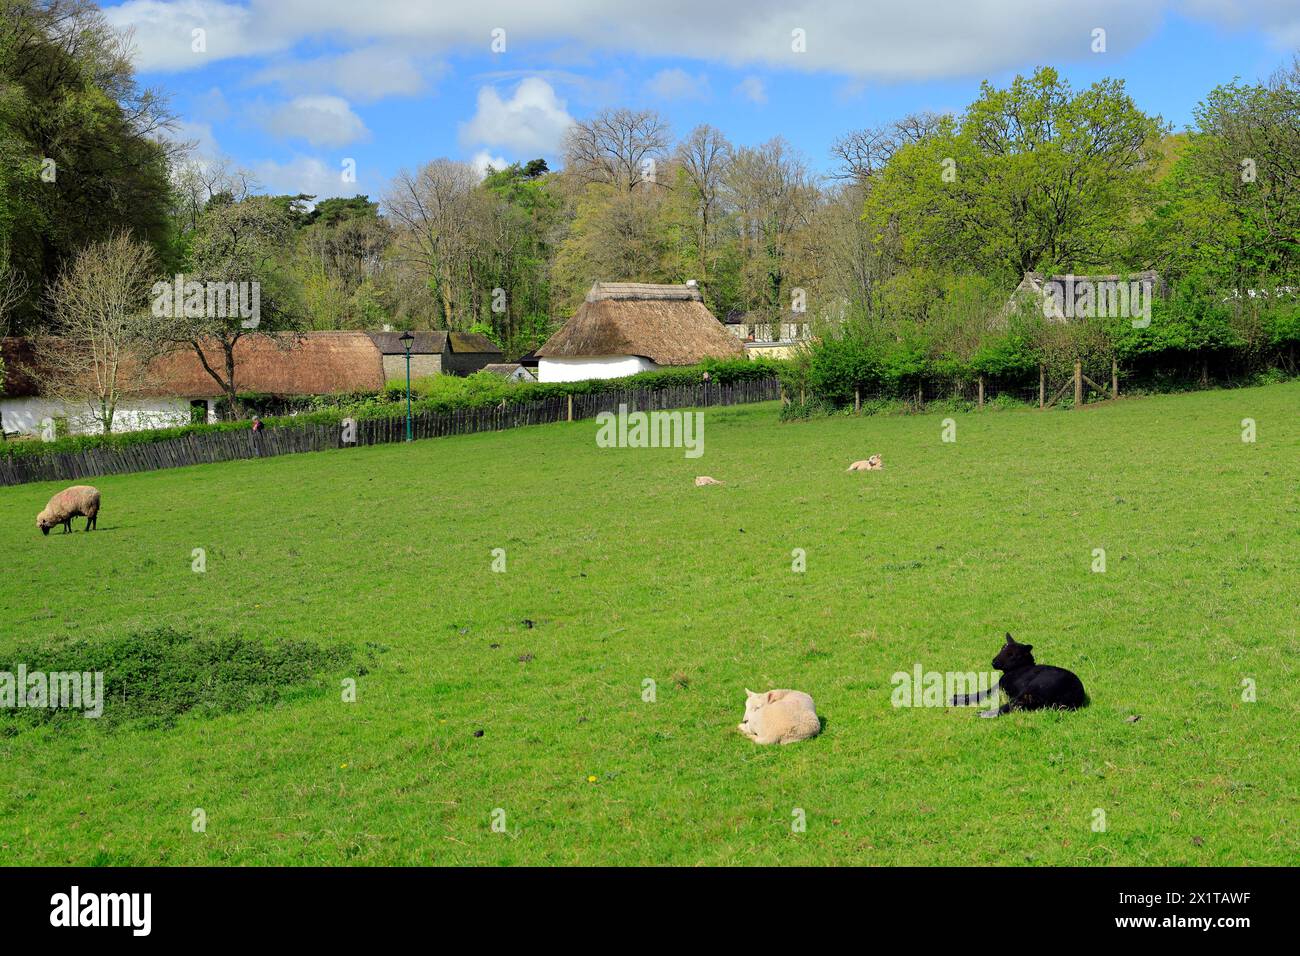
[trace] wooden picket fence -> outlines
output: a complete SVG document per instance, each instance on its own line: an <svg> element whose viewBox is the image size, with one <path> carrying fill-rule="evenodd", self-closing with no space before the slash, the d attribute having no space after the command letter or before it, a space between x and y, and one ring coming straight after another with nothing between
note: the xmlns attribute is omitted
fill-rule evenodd
<svg viewBox="0 0 1300 956"><path fill-rule="evenodd" d="M356 420L350 433L336 423L268 428L256 434L250 430L198 432L153 442L0 459L0 486L47 480L71 480L218 462L405 441L407 421L406 416ZM777 378L725 384L699 384L652 389L628 389L550 398L539 401L420 413L412 416L412 436L416 440L591 418L603 412L616 412L621 404L638 411L721 406L776 400L781 396Z"/></svg>

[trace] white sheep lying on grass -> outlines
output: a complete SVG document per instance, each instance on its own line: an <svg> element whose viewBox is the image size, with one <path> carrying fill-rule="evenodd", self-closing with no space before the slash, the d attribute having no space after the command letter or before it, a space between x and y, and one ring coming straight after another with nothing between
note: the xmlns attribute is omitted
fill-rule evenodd
<svg viewBox="0 0 1300 956"><path fill-rule="evenodd" d="M76 516L83 516L87 519L84 531L95 529L101 498L99 490L91 486L78 485L70 487L54 495L37 517L37 525L43 534L48 535L51 528L62 523L65 533L70 533L72 519Z"/></svg>
<svg viewBox="0 0 1300 956"><path fill-rule="evenodd" d="M778 689L756 694L746 689L747 701L743 720L738 726L738 730L755 743L762 744L780 743L785 744L806 740L820 733L821 726L812 697L804 692L787 689Z"/></svg>
<svg viewBox="0 0 1300 956"><path fill-rule="evenodd" d="M869 459L856 461L851 464L847 470L848 472L857 471L883 470L883 466L882 457L878 454L874 454Z"/></svg>

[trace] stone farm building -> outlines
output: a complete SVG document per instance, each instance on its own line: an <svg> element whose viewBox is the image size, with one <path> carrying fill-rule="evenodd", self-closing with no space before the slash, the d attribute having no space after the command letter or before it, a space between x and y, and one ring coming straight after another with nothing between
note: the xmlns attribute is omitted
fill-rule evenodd
<svg viewBox="0 0 1300 956"><path fill-rule="evenodd" d="M426 331L412 333L414 337L411 350L411 378L442 374L467 375L504 360L501 350L482 334L463 332ZM405 348L400 340L401 332L383 331L368 334L382 355L385 376L390 381L404 381L406 373Z"/></svg>
<svg viewBox="0 0 1300 956"><path fill-rule="evenodd" d="M621 377L666 366L694 365L707 358L739 358L745 354L742 345L705 306L697 285L595 282L575 314L536 351L539 382L558 382Z"/></svg>

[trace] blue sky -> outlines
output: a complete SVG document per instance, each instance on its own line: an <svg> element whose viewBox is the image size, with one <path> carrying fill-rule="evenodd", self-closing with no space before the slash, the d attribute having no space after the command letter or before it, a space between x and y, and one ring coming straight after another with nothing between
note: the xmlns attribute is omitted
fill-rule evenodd
<svg viewBox="0 0 1300 956"><path fill-rule="evenodd" d="M1250 81L1266 77L1300 50L1300 3L1295 0L746 0L659 0L655 4L576 0L553 5L507 0L393 2L389 0L129 0L104 6L113 25L132 29L141 81L167 90L200 159L224 157L252 171L268 191L381 197L394 172L442 156L478 162L524 160L543 155L554 164L565 125L607 106L651 107L664 113L679 136L703 121L719 127L736 143L755 144L780 134L803 152L814 170L830 170L829 145L842 133L920 110L959 110L973 99L983 78L998 85L1043 63L1058 67L1078 88L1104 76L1123 78L1139 105L1182 128L1206 91L1237 76ZM348 158L356 162L355 184L339 174ZM1104 30L1104 51L1093 52L1098 30Z"/></svg>

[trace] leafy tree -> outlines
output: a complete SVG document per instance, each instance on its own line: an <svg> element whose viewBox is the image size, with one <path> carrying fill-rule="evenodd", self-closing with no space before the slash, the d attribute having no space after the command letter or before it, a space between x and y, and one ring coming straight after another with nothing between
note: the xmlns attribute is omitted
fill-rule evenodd
<svg viewBox="0 0 1300 956"><path fill-rule="evenodd" d="M969 269L1010 282L1035 269L1085 270L1125 258L1132 226L1143 206L1164 123L1138 109L1119 81L1103 79L1078 94L1050 68L1041 68L1028 78L1017 76L1007 90L983 84L980 97L959 119L941 118L915 141L897 148L866 199L866 213L881 235L895 227L901 235L901 256L914 264Z"/></svg>
<svg viewBox="0 0 1300 956"><path fill-rule="evenodd" d="M1300 61L1298 57L1289 68L1278 72L1266 84L1244 85L1236 81L1215 88L1196 110L1197 125L1161 190L1160 202L1146 232L1152 257L1171 276L1189 279L1205 289L1245 290L1300 282Z"/></svg>
<svg viewBox="0 0 1300 956"><path fill-rule="evenodd" d="M173 301L173 309L156 308L151 333L155 340L171 349L192 350L205 370L221 388L234 414L243 415L239 399L235 347L242 338L266 335L281 348L292 348L302 322L294 288L278 263L280 254L293 233L294 220L290 205L274 197L256 196L237 202L210 204L200 219L192 241L190 269L185 279L213 288L233 285L250 305L254 291L257 297L257 312L247 316L230 305L231 288L223 308L207 299L194 311Z"/></svg>
<svg viewBox="0 0 1300 956"><path fill-rule="evenodd" d="M112 30L94 4L80 0L0 0L0 244L9 264L26 278L29 298L18 312L17 325L29 328L37 323L45 289L54 282L64 263L85 242L106 238L123 228L160 249L167 244L171 193L167 167L182 147L164 138L174 120L159 92L139 87L133 76L128 39Z"/></svg>
<svg viewBox="0 0 1300 956"><path fill-rule="evenodd" d="M156 261L150 247L121 232L106 240L89 243L69 261L49 292L53 335L36 337L33 341L42 394L59 401L75 417L96 425L103 434L111 433L117 411L125 402L151 388L154 383L148 366L156 343L148 333L149 291L156 277Z"/></svg>

